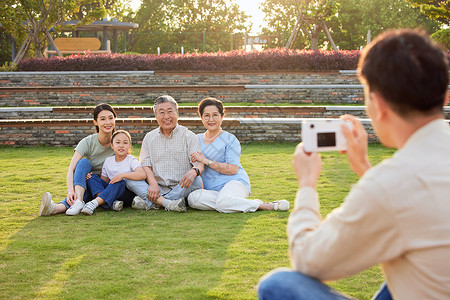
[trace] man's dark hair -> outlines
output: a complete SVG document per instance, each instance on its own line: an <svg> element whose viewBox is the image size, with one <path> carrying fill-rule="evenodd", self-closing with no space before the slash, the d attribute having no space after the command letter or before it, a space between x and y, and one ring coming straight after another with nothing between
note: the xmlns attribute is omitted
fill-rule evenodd
<svg viewBox="0 0 450 300"><path fill-rule="evenodd" d="M439 46L431 40L424 31L403 29L389 31L381 35L363 50L358 65L358 74L361 81L368 86L370 92L377 92L381 94L391 108L402 117L408 117L416 114L429 115L442 112L448 84L448 62L445 54Z"/></svg>

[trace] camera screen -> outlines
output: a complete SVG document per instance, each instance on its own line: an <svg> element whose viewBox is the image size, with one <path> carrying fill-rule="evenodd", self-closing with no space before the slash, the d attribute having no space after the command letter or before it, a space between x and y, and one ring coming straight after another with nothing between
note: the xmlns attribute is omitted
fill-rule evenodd
<svg viewBox="0 0 450 300"><path fill-rule="evenodd" d="M318 147L329 147L336 146L336 133L334 132L324 132L320 133L317 133L317 141Z"/></svg>

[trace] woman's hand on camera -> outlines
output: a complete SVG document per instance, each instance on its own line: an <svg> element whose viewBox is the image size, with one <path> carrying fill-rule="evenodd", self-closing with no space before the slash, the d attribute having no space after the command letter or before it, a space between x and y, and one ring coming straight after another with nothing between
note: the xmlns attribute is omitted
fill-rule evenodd
<svg viewBox="0 0 450 300"><path fill-rule="evenodd" d="M368 160L368 135L364 127L360 121L355 117L351 115L342 115L341 119L352 122L353 126L352 130L348 129L348 127L343 125L341 127L343 133L347 140L347 149L346 153L350 164L351 169L360 177L364 175L364 174L371 166Z"/></svg>

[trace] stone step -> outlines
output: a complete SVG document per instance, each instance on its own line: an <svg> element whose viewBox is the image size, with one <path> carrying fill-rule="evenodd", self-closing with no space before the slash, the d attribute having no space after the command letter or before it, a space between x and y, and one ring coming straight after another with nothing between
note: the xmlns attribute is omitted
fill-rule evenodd
<svg viewBox="0 0 450 300"><path fill-rule="evenodd" d="M360 117L366 117L365 110L365 106L225 106L226 117L238 118L277 117L297 118L300 117L316 117L314 118L339 116L343 114L351 114ZM80 119L78 118L91 119L94 106L87 106L75 107L67 106L65 107L0 107L0 119ZM113 106L119 117L126 118L131 118L154 117L153 106ZM198 117L198 106L179 106L179 113L180 117Z"/></svg>
<svg viewBox="0 0 450 300"><path fill-rule="evenodd" d="M360 118L367 118L365 106L225 106L226 118L299 118L303 117L314 118L329 118L338 117L344 114L350 114ZM0 119L92 119L92 112L95 106L87 106L77 107L68 106L64 107L0 107ZM119 118L143 118L154 117L152 106L113 106ZM197 106L179 106L179 113L180 117L187 117L194 118L198 117ZM446 119L450 119L450 106L444 107L444 114Z"/></svg>

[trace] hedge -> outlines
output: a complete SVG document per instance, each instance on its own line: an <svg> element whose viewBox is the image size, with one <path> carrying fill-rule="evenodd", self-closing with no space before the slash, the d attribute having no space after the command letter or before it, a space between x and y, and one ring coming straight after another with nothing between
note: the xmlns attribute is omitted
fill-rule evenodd
<svg viewBox="0 0 450 300"><path fill-rule="evenodd" d="M143 70L162 71L287 71L322 71L355 69L361 51L322 51L300 50L287 50L279 48L260 51L250 51L238 50L226 52L204 53L195 53L179 54L175 53L158 55L152 54L108 54L96 55L87 53L63 57L41 58L29 58L21 61L18 65L19 70L24 71L123 71Z"/></svg>

